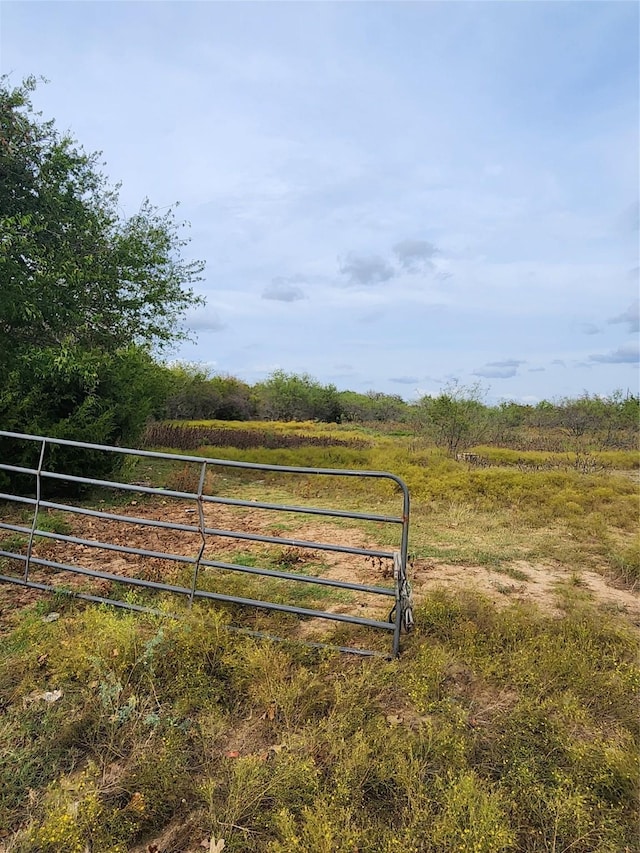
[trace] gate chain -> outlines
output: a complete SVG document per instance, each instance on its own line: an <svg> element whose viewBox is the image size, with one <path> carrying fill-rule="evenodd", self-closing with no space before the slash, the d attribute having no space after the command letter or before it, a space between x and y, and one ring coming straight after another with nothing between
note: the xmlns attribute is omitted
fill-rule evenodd
<svg viewBox="0 0 640 853"><path fill-rule="evenodd" d="M394 579L396 582L398 593L397 601L389 615L389 621L393 623L397 607L400 606L401 620L401 624L407 634L413 629L415 623L413 615L413 606L412 591L400 553L396 552L394 555Z"/></svg>

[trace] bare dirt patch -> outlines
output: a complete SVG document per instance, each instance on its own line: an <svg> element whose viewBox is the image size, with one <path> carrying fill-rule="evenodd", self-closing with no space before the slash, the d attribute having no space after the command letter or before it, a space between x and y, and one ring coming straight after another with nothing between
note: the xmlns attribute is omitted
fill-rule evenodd
<svg viewBox="0 0 640 853"><path fill-rule="evenodd" d="M414 598L418 602L433 589L474 589L485 595L498 607L518 601L534 604L551 615L562 616L563 612L559 588L572 589L578 594L592 598L595 604L625 617L630 623L640 627L640 596L632 591L617 588L609 584L603 576L593 571L582 570L578 573L572 569L561 565L515 561L508 566L498 569L483 566L453 564L436 560L419 560L414 562L412 575Z"/></svg>

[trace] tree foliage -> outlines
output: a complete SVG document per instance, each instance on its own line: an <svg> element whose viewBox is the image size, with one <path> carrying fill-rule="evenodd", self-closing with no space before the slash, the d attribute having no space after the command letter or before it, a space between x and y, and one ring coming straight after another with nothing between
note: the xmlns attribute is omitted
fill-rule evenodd
<svg viewBox="0 0 640 853"><path fill-rule="evenodd" d="M363 394L351 391L344 391L339 394L343 410L343 417L346 421L365 422L400 422L406 419L409 412L409 405L398 395L391 395L373 391Z"/></svg>
<svg viewBox="0 0 640 853"><path fill-rule="evenodd" d="M479 442L483 438L488 426L488 409L482 402L480 389L477 385L466 387L454 382L449 385L436 397L426 396L421 399L417 408L418 420L428 435L437 445L445 448L452 456L463 449Z"/></svg>
<svg viewBox="0 0 640 853"><path fill-rule="evenodd" d="M168 368L169 393L166 401L165 416L170 419L200 420L205 419L236 420L247 420L255 416L256 406L253 392L247 384L231 376L211 375L207 368L196 364L178 363Z"/></svg>
<svg viewBox="0 0 640 853"><path fill-rule="evenodd" d="M182 258L184 245L173 207L162 212L145 199L136 214L124 218L119 208L119 187L110 185L101 171L97 154L87 154L70 135L59 133L53 121L43 121L30 101L37 82L32 77L12 88L7 77L1 77L0 90L0 425L19 431L44 433L111 443L135 436L166 391L150 353L182 337L180 321L186 309L199 301L191 286L199 279L203 264Z"/></svg>
<svg viewBox="0 0 640 853"><path fill-rule="evenodd" d="M162 213L145 199L136 215L124 219L119 212L118 186L110 187L98 167L98 154L86 155L69 135L60 135L52 122L39 121L28 98L36 83L31 79L11 90L3 77L0 92L0 224L2 235L0 262L2 297L0 304L0 338L11 341L11 349L34 346L77 346L113 350L133 343L156 345L171 342L180 334L176 324L184 310L196 300L192 290L186 286L198 280L203 265L196 261L186 262L179 256L183 244L172 208Z"/></svg>
<svg viewBox="0 0 640 853"><path fill-rule="evenodd" d="M277 370L264 382L255 386L258 403L258 414L262 419L292 421L315 420L330 422L340 422L342 414L342 408L337 390L333 385L322 385L307 374L297 375Z"/></svg>

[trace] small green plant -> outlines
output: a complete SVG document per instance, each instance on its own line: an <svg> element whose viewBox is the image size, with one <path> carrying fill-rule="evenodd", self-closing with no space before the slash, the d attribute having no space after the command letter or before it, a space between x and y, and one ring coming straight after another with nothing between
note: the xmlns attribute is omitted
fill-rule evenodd
<svg viewBox="0 0 640 853"><path fill-rule="evenodd" d="M505 798L498 792L472 772L467 772L456 778L450 775L439 783L439 796L442 800L442 809L435 820L431 836L435 849L444 853L455 850L477 853L498 853L502 851L515 850L515 834L509 824Z"/></svg>
<svg viewBox="0 0 640 853"><path fill-rule="evenodd" d="M609 554L609 560L614 577L627 586L636 589L640 584L640 537L636 536L635 540L625 548L616 551Z"/></svg>
<svg viewBox="0 0 640 853"><path fill-rule="evenodd" d="M72 527L68 517L61 512L55 511L38 512L36 524L37 529L58 534L69 535L72 533Z"/></svg>

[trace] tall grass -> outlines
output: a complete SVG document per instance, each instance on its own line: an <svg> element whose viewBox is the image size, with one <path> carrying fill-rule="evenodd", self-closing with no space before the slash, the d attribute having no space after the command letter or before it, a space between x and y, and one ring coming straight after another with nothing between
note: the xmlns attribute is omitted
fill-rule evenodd
<svg viewBox="0 0 640 853"><path fill-rule="evenodd" d="M493 463L483 467L456 460L416 436L375 434L370 427L365 431L371 447L316 446L240 449L236 447L203 447L197 452L217 459L319 468L324 467L390 471L402 477L410 488L412 503L412 549L416 554L440 556L451 561L498 565L506 559L553 559L572 569L589 566L633 588L640 582L636 550L630 538L637 532L638 506L638 482L626 474L633 460L627 452L593 452L597 465L576 465L571 455L517 451L486 447L474 448ZM207 486L208 491L232 496L397 514L401 498L391 482L352 478L312 477L217 467ZM273 429L286 436L294 425L296 434L361 435L356 427L319 424L272 424ZM156 482L176 488L186 484L187 472L156 463L144 474ZM195 468L190 474L191 488L198 478ZM130 479L137 480L137 469L131 468ZM263 425L256 425L257 435Z"/></svg>
<svg viewBox="0 0 640 853"><path fill-rule="evenodd" d="M633 450L602 450L584 449L574 446L566 451L520 450L484 445L480 445L469 450L490 464L515 466L524 469L572 469L587 473L600 470L634 470L640 468L640 454Z"/></svg>
<svg viewBox="0 0 640 853"><path fill-rule="evenodd" d="M388 439L369 450L346 447L301 447L294 449L241 449L230 447L200 448L201 455L225 460L316 468L325 467L389 471L402 477L409 487L413 501L443 506L454 502L481 510L517 509L526 524L540 527L561 519L588 528L594 514L606 514L608 524L630 531L635 529L637 518L637 486L630 480L605 471L583 474L573 469L545 470L521 470L510 467L498 467L471 469L435 449L411 450ZM359 502L392 498L395 487L366 480L322 478L315 477L311 485L313 494L331 502L332 498L343 499L347 495ZM270 473L249 474L226 469L224 475L239 481L259 478L270 483L283 483L282 475ZM309 481L288 474L287 488L294 492L309 490Z"/></svg>

